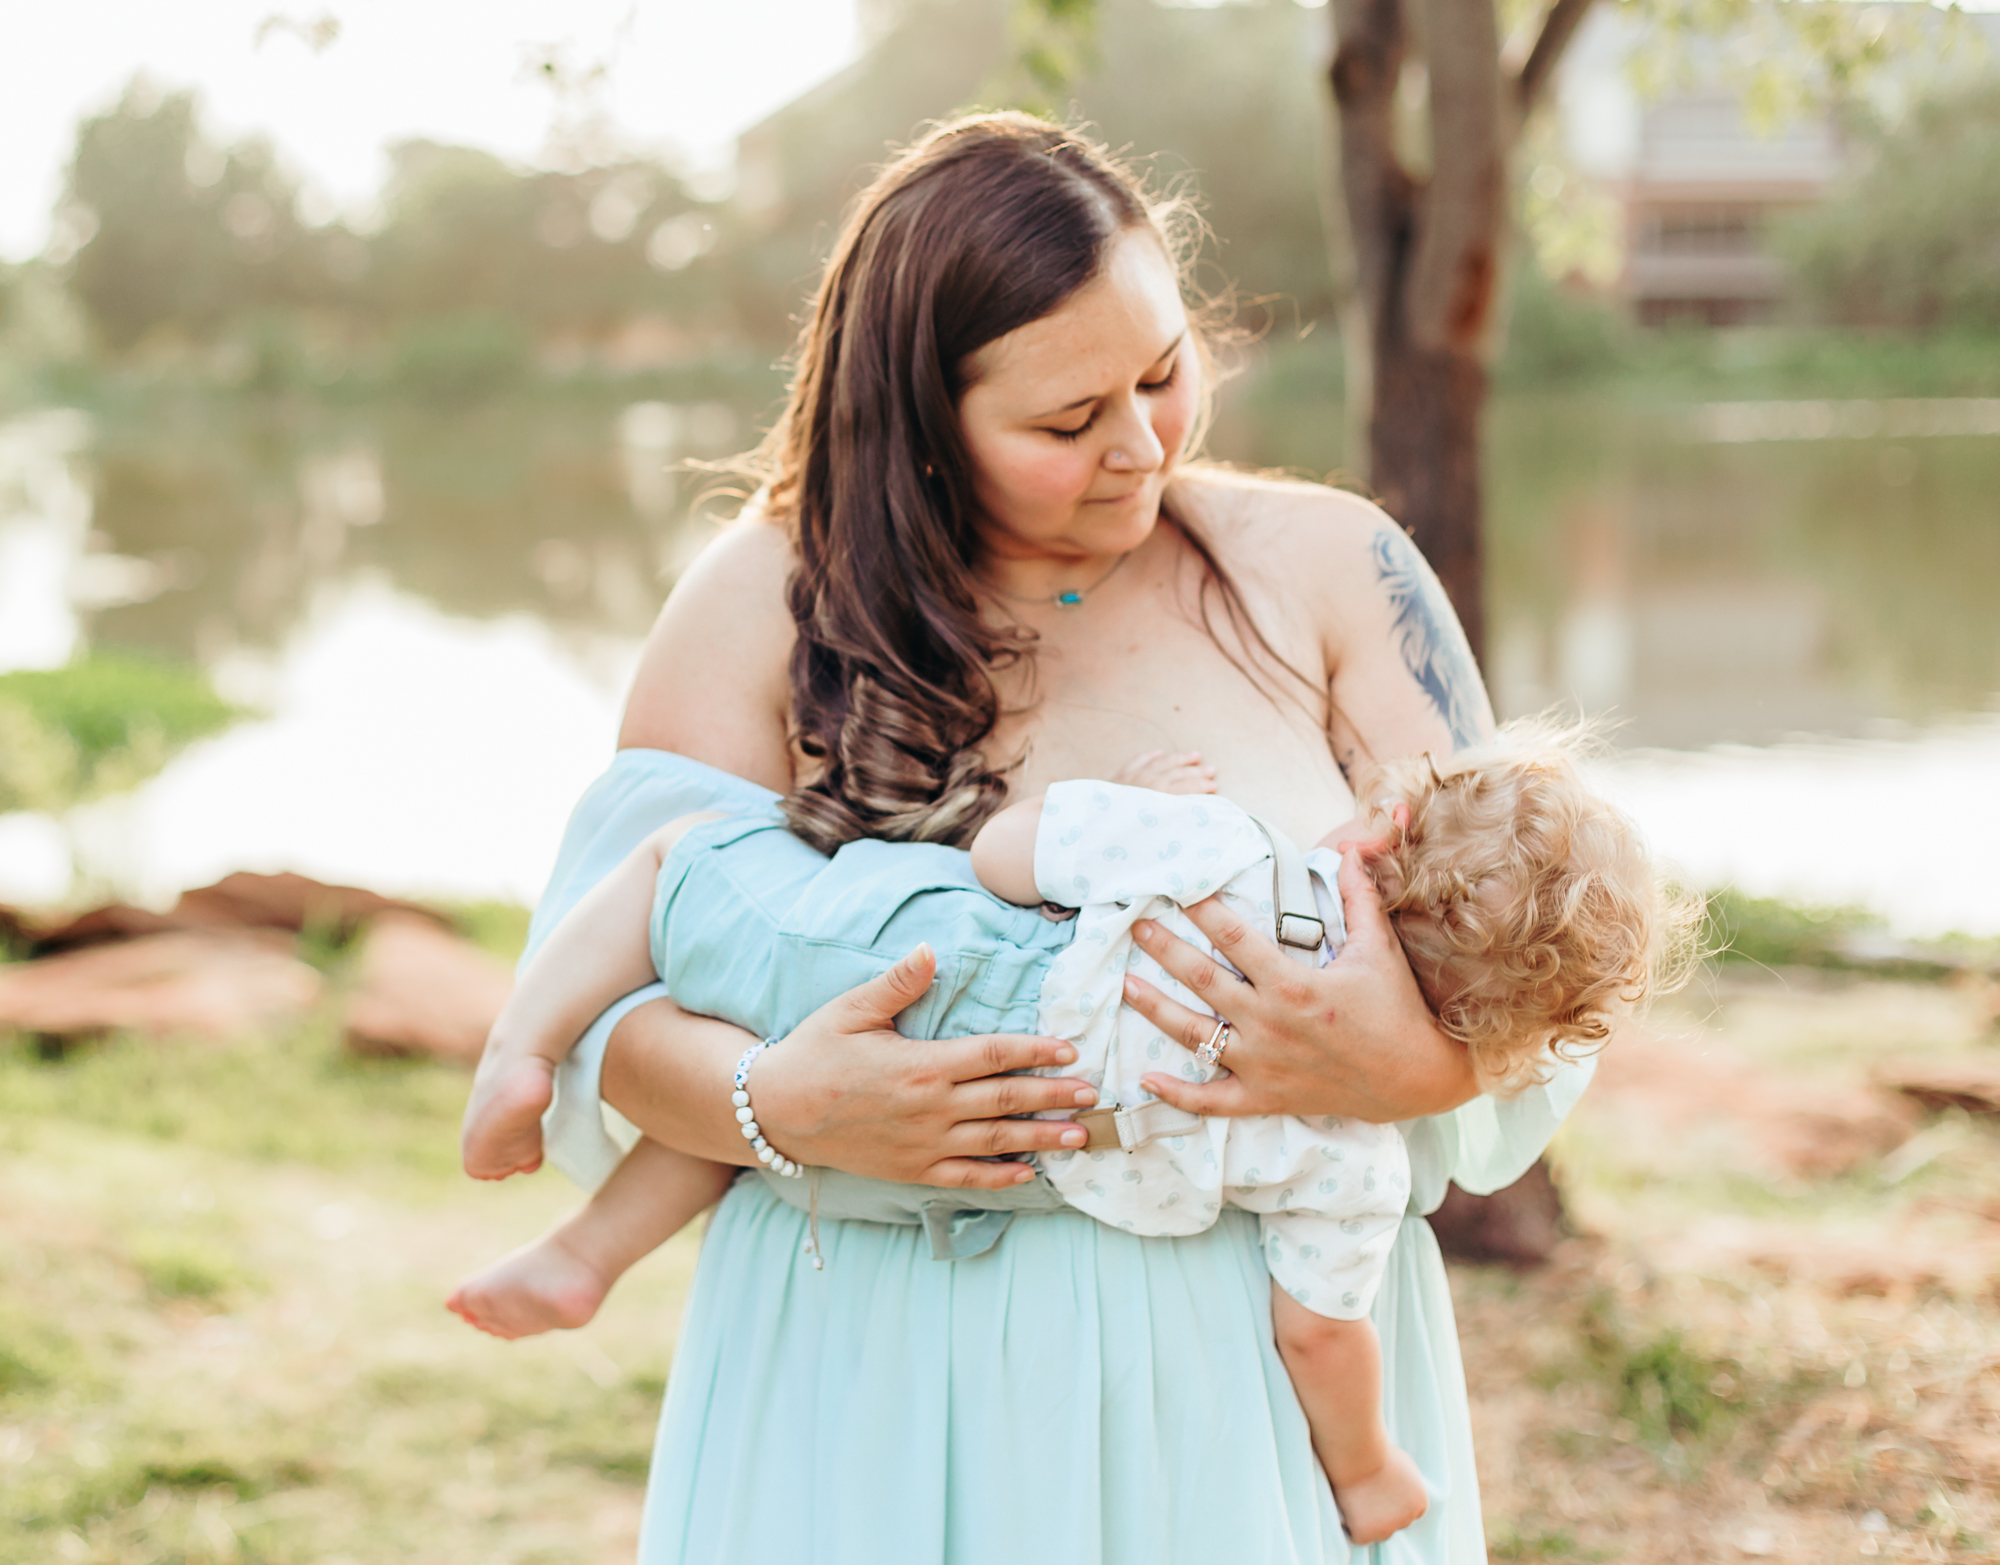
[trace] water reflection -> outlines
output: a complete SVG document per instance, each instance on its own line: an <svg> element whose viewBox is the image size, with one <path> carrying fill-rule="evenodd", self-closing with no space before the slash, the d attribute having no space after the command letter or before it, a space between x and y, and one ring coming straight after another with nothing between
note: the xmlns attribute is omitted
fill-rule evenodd
<svg viewBox="0 0 2000 1565"><path fill-rule="evenodd" d="M738 417L722 404L604 406L551 400L438 413L411 409L360 415L192 403L97 419L85 444L77 417L21 421L9 427L12 441L37 450L39 463L68 462L89 496L88 527L74 536L62 590L9 588L44 604L66 601L90 637L211 663L237 649L279 650L300 620L316 585L376 575L450 613L481 619L514 612L591 635L642 635L662 597L662 577L686 552L688 488L671 470L683 457L724 455L740 437ZM18 497L15 515L54 514L44 498ZM14 653L9 662L47 660Z"/></svg>
<svg viewBox="0 0 2000 1565"><path fill-rule="evenodd" d="M505 803L507 746L559 731L542 749L544 781L500 810L561 815L561 791L596 768L633 652L672 578L708 534L688 513L703 484L673 470L681 458L724 456L752 438L767 387L730 402L617 404L578 395L441 410L177 401L96 416L49 410L0 426L0 667L60 663L81 639L148 648L199 662L274 715L212 751L285 740L314 766L352 774L413 733L412 693L452 714L434 726L454 747L419 746L393 765L439 769ZM1489 429L1491 683L1504 713L1566 701L1622 719L1621 744L1683 750L1806 734L1851 736L1986 711L2000 685L1993 605L2000 578L2000 447L1983 404L1774 404L1647 412L1613 402L1515 399L1496 404ZM1307 394L1263 409L1254 384L1216 431L1220 455L1325 472L1338 456L1339 405ZM497 877L407 841L400 873L350 842L351 873L413 890L429 881L532 888L539 845ZM231 797L212 759L191 756L156 783L141 808L185 810L189 775ZM239 842L230 866L285 858L275 827ZM148 886L194 871L187 852L149 850ZM332 720L326 681L344 677L363 700ZM297 792L300 778L265 769L260 787ZM299 728L308 688L329 728ZM483 740L455 715L475 711L497 731ZM404 660L386 663L368 649L394 645ZM589 711L586 723L565 722L564 703ZM179 815L158 830L200 832ZM543 695L508 701L509 685Z"/></svg>
<svg viewBox="0 0 2000 1565"><path fill-rule="evenodd" d="M2000 688L2000 640L1993 628L2000 548L1993 495L2000 492L2000 439L1952 434L1918 440L1868 439L1746 442L1708 437L1703 417L1666 409L1652 418L1623 409L1516 401L1496 408L1491 441L1495 692L1503 708L1529 711L1553 695L1626 718L1625 743L1687 747L1726 741L1764 742L1790 733L1862 733L1881 720L1930 720L1985 708Z"/></svg>

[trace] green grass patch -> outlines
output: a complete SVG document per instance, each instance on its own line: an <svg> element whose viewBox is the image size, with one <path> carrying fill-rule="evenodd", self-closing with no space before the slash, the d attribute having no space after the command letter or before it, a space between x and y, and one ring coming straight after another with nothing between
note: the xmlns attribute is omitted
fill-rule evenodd
<svg viewBox="0 0 2000 1565"><path fill-rule="evenodd" d="M236 1500L254 1500L282 1490L312 1485L323 1477L323 1465L285 1448L253 1450L247 1442L209 1432L188 1433L158 1430L121 1451L101 1468L74 1468L62 1488L55 1515L75 1526L131 1510L152 1494L162 1499L177 1493L194 1496L222 1494Z"/></svg>
<svg viewBox="0 0 2000 1565"><path fill-rule="evenodd" d="M1697 1349L1677 1328L1656 1329L1631 1319L1608 1291L1599 1291L1585 1301L1577 1316L1577 1357L1566 1366L1553 1366L1539 1378L1550 1385L1579 1381L1594 1388L1604 1409L1624 1427L1622 1437L1644 1447L1669 1467L1688 1473L1739 1421L1753 1376L1741 1363Z"/></svg>
<svg viewBox="0 0 2000 1565"><path fill-rule="evenodd" d="M509 963L517 961L525 946L532 910L517 903L495 900L440 904L463 935L489 953Z"/></svg>
<svg viewBox="0 0 2000 1565"><path fill-rule="evenodd" d="M298 1163L339 1170L390 1169L455 1180L458 1175L457 1126L469 1080L462 1071L426 1062L361 1060L342 1050L333 1017L326 1014L285 1035L224 1045L172 1046L133 1039L46 1058L27 1040L0 1041L0 1122L66 1120L257 1161Z"/></svg>
<svg viewBox="0 0 2000 1565"><path fill-rule="evenodd" d="M84 1366L75 1341L56 1324L15 1305L0 1308L0 1409L43 1395L81 1379Z"/></svg>
<svg viewBox="0 0 2000 1565"><path fill-rule="evenodd" d="M238 1297L261 1290L263 1282L228 1249L203 1235L153 1234L132 1242L130 1256L151 1297L160 1302L185 1301L219 1307Z"/></svg>
<svg viewBox="0 0 2000 1565"><path fill-rule="evenodd" d="M1859 965L1848 952L1848 944L1860 933L1881 927L1880 917L1859 906L1814 907L1777 899L1752 897L1731 888L1708 894L1703 946L1727 963L1843 969Z"/></svg>
<svg viewBox="0 0 2000 1565"><path fill-rule="evenodd" d="M1524 1531L1511 1525L1502 1529L1489 1543L1489 1554L1493 1559L1523 1562L1528 1565L1538 1562L1597 1562L1611 1557L1605 1550L1584 1547L1570 1532L1561 1529Z"/></svg>

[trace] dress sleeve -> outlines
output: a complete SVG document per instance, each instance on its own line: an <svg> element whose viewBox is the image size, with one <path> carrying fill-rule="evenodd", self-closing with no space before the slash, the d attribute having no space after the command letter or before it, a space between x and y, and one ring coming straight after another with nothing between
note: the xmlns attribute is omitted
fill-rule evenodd
<svg viewBox="0 0 2000 1565"><path fill-rule="evenodd" d="M633 749L619 752L608 769L586 791L572 814L547 886L531 921L524 964L566 911L658 827L684 814L712 810L733 814L771 811L777 799L770 791L706 765L662 751ZM621 999L596 1020L557 1071L555 1097L543 1121L545 1150L550 1162L583 1188L593 1189L607 1177L639 1133L599 1098L604 1050L613 1029L636 1006L667 995L664 986L653 983Z"/></svg>
<svg viewBox="0 0 2000 1565"><path fill-rule="evenodd" d="M1215 795L1172 795L1120 784L1087 780L1056 783L1046 794L1036 838L1035 877L1041 896L1064 906L1130 901L1141 897L1165 896L1184 906L1206 899L1270 852L1267 840L1244 810Z"/></svg>
<svg viewBox="0 0 2000 1565"><path fill-rule="evenodd" d="M1443 1201L1447 1184L1454 1182L1471 1194L1488 1195L1517 1181L1541 1155L1593 1077L1595 1058L1555 1065L1547 1082L1506 1098L1482 1095L1450 1113L1407 1122L1403 1126L1411 1164L1411 1211L1428 1214Z"/></svg>

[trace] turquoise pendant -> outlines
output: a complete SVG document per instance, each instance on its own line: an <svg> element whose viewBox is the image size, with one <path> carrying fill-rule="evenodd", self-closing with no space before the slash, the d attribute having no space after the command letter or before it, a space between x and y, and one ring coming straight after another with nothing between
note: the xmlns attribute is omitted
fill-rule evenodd
<svg viewBox="0 0 2000 1565"><path fill-rule="evenodd" d="M1055 603L1059 606L1067 608L1079 605L1084 601L1084 593L1073 590L1059 593L1055 597Z"/></svg>

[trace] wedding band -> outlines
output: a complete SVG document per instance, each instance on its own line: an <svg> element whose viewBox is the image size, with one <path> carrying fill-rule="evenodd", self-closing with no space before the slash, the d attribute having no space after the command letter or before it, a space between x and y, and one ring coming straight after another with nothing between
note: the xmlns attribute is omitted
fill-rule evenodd
<svg viewBox="0 0 2000 1565"><path fill-rule="evenodd" d="M1205 1068L1217 1065L1229 1045L1232 1025L1227 1019L1218 1019L1217 1026L1208 1039L1195 1053L1195 1062Z"/></svg>

